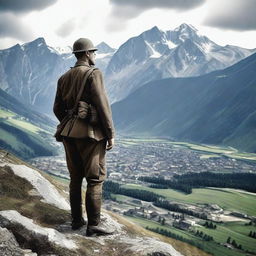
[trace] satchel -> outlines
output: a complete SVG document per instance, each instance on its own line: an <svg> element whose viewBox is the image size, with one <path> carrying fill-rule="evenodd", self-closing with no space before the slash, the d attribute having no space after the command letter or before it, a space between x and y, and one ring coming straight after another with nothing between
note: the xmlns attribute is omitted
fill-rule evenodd
<svg viewBox="0 0 256 256"><path fill-rule="evenodd" d="M82 138L88 136L92 138L94 138L93 130L91 126L85 123L83 119L78 118L78 115L74 115L77 109L79 100L81 97L83 90L84 86L81 86L79 93L78 93L74 107L70 110L69 109L67 115L63 118L58 126L54 136L58 142L62 142L63 141L63 137L69 137ZM87 71L82 84L84 84L85 85L88 78L95 68L92 68Z"/></svg>
<svg viewBox="0 0 256 256"><path fill-rule="evenodd" d="M91 125L95 125L98 124L98 116L96 108L92 105L87 103L88 102L83 101L79 101L78 108L78 117L81 119L87 120Z"/></svg>
<svg viewBox="0 0 256 256"><path fill-rule="evenodd" d="M56 141L61 142L63 141L63 136L61 134L64 128L69 121L70 121L71 117L72 116L66 115L62 120L58 126L57 124L57 129L54 135L54 136L56 139Z"/></svg>

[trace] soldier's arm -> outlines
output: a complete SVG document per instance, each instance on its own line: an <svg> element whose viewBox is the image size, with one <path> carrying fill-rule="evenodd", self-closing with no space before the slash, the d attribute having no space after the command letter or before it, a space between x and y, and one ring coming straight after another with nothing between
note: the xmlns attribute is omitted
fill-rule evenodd
<svg viewBox="0 0 256 256"><path fill-rule="evenodd" d="M62 79L59 79L58 82L56 94L53 108L53 111L55 115L58 119L60 121L64 118L66 114L65 109L65 105L62 99L60 87L60 80Z"/></svg>
<svg viewBox="0 0 256 256"><path fill-rule="evenodd" d="M97 69L97 70L93 71L93 72L90 78L92 83L91 84L91 90L92 100L95 107L96 107L99 118L103 126L104 130L105 133L108 139L110 139L114 138L114 127L112 118L112 114L105 89L103 81L103 77L101 71Z"/></svg>

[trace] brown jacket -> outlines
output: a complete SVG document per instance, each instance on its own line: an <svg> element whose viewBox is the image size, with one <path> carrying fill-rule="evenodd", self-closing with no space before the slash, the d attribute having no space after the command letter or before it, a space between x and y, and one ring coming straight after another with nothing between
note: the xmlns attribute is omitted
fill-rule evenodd
<svg viewBox="0 0 256 256"><path fill-rule="evenodd" d="M58 82L56 95L53 110L55 114L59 121L63 119L67 113L67 111L73 108L78 94L81 86L86 87L86 89L84 90L80 100L84 101L95 106L100 120L98 124L93 126L87 123L83 120L83 125L81 126L78 125L75 132L78 136L74 136L79 138L79 134L85 134L87 133L86 129L91 131L93 128L93 134L94 139L99 140L104 138L109 139L114 138L114 129L111 110L107 97L103 81L103 77L101 71L97 69L93 71L87 80L86 86L82 82L86 72L88 71L90 67L88 63L84 61L77 61L74 67L72 68L59 78ZM91 137L90 135L85 137Z"/></svg>

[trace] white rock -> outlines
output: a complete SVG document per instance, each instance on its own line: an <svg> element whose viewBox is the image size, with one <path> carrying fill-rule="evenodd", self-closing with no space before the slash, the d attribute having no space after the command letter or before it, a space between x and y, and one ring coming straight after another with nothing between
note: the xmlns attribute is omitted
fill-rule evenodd
<svg viewBox="0 0 256 256"><path fill-rule="evenodd" d="M52 184L38 172L31 168L25 165L20 165L12 164L8 163L7 165L10 167L17 176L24 178L32 184L33 186L43 198L42 202L43 201L47 203L51 204L61 209L67 210L71 209L69 204L66 200L58 191L53 184ZM3 166L7 164L5 164L0 164L0 166Z"/></svg>
<svg viewBox="0 0 256 256"><path fill-rule="evenodd" d="M70 249L74 249L78 247L76 245L73 240L67 239L65 235L55 230L56 229L42 227L34 223L33 220L23 216L18 212L14 210L7 210L5 211L0 211L0 215L12 223L17 223L24 227L25 229L37 234L48 237L48 240L53 243L62 247Z"/></svg>

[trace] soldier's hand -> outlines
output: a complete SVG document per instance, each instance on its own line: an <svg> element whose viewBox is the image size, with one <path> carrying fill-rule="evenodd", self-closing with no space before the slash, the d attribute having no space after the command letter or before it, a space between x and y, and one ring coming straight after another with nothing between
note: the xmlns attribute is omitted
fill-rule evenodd
<svg viewBox="0 0 256 256"><path fill-rule="evenodd" d="M107 150L111 150L113 148L114 144L114 138L110 139L107 141L106 151Z"/></svg>

